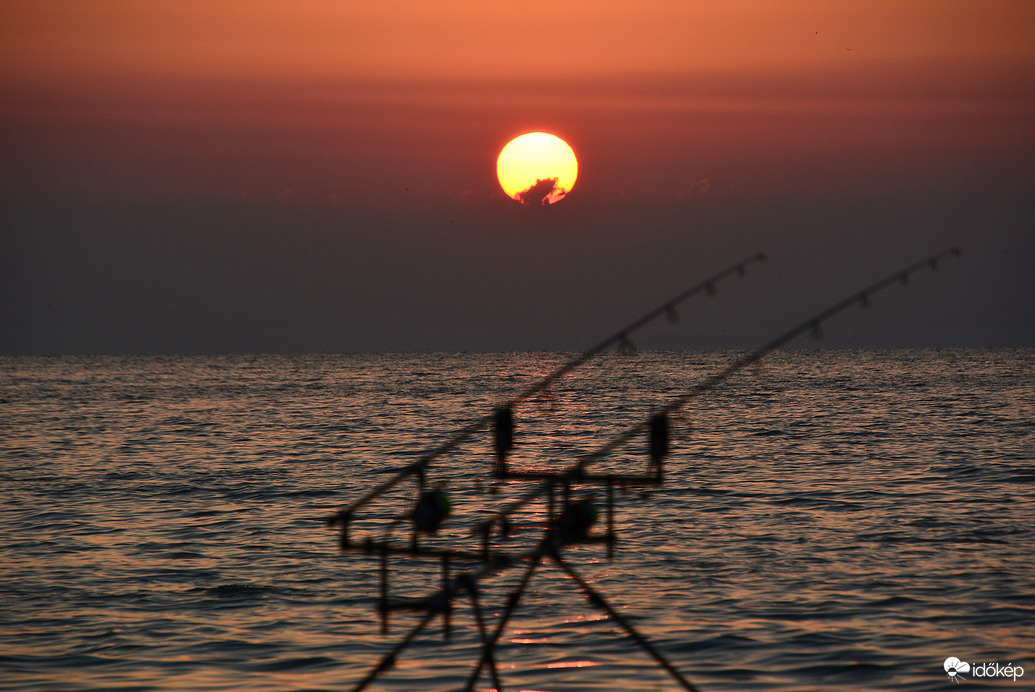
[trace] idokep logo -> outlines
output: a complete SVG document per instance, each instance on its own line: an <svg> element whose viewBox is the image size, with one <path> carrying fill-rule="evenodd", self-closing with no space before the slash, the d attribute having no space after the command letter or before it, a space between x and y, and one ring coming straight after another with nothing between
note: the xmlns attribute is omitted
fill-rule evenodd
<svg viewBox="0 0 1035 692"><path fill-rule="evenodd" d="M975 664L972 666L956 657L950 657L944 660L943 667L950 680L958 683L966 678L961 674L969 673L976 678L1011 678L1015 683L1024 673L1023 667L1014 665L1010 663L1003 665L997 662Z"/></svg>
<svg viewBox="0 0 1035 692"><path fill-rule="evenodd" d="M944 662L943 667L950 679L958 684L961 679L966 680L960 674L970 672L970 665L956 657L949 657Z"/></svg>

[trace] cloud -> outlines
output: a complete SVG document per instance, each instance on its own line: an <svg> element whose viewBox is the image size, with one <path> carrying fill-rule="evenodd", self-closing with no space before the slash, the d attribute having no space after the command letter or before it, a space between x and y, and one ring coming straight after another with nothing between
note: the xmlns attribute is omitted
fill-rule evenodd
<svg viewBox="0 0 1035 692"><path fill-rule="evenodd" d="M706 178L703 178L699 180L691 183L687 190L679 195L680 199L702 196L708 193L711 187L710 181Z"/></svg>
<svg viewBox="0 0 1035 692"><path fill-rule="evenodd" d="M538 179L535 185L521 192L517 193L517 198L524 204L529 205L538 204L543 206L554 203L563 197L567 191L557 186L559 178L555 178Z"/></svg>
<svg viewBox="0 0 1035 692"><path fill-rule="evenodd" d="M453 201L460 204L469 205L473 203L475 198L474 193L471 189L466 189L454 195Z"/></svg>

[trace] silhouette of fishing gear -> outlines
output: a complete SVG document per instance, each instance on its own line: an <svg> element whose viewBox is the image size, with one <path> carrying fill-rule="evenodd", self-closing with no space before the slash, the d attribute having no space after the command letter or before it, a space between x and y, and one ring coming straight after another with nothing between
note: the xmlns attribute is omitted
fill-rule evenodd
<svg viewBox="0 0 1035 692"><path fill-rule="evenodd" d="M703 290L714 295L716 282L735 273L744 275L747 263L766 259L761 253L719 273L670 300L566 364L466 428L342 510L324 519L329 525L341 527L340 548L381 555L379 610L383 634L387 632L389 610L407 608L425 612L418 622L354 689L358 692L394 666L403 650L441 613L444 633L448 639L453 601L462 593L469 596L482 645L481 653L464 690L471 690L487 666L495 690L503 691L495 658L495 648L540 562L548 558L584 591L589 603L607 615L685 690L697 690L677 669L562 557L562 550L569 544L606 542L610 560L616 538L614 530L614 485L660 485L663 481L663 461L670 452L670 418L693 399L719 386L739 371L760 361L769 353L808 331L820 339L824 322L856 304L868 308L871 295L895 283L909 284L910 276L925 269L937 270L941 259L962 254L954 247L908 266L817 313L656 409L648 418L618 434L596 450L576 458L575 463L561 471L511 471L506 463L514 441L514 407L610 346L628 347L630 334L659 315L673 316L675 304ZM431 462L489 425L493 425L494 475L498 480L540 480L536 486L475 526L482 543L479 551L418 546L417 533L433 535L452 512L452 504L442 484L428 491L424 472ZM389 522L382 540L352 541L348 529L358 510L414 474L419 482L415 509ZM394 554L442 561L441 585L435 592L415 602L394 605L388 598L388 557ZM546 528L533 549L511 553L489 547L494 533L505 539L511 532L511 516L534 501L546 499ZM528 563L516 590L511 592L493 632L489 633L479 599L478 581L520 563ZM648 462L645 473L589 473L586 468L642 434L646 434ZM606 485L606 531L601 535L591 533L600 518L594 493L573 497L572 486L599 483ZM390 542L393 528L408 518L414 526L409 546ZM467 571L451 575L451 560L472 564Z"/></svg>
<svg viewBox="0 0 1035 692"><path fill-rule="evenodd" d="M459 431L454 436L398 471L396 475L370 491L347 507L326 519L331 525L342 525L346 530L353 514L371 501L387 492L409 477L422 472L433 462L494 422L510 428L509 438L506 431L496 433L497 455L505 456L513 444L513 417L508 411L538 393L545 390L553 383L593 357L614 345L631 343L628 336L662 314L674 315L676 305L705 290L710 296L715 294L717 283L733 275L745 276L749 264L766 260L764 253L757 253L717 273L667 301L658 308L646 314L554 371L536 383L496 407L493 412L474 421ZM505 460L500 460L501 469Z"/></svg>

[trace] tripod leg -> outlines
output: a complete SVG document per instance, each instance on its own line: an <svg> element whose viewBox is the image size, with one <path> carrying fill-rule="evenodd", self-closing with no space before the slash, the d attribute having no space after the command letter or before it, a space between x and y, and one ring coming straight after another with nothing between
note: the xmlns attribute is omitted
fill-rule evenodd
<svg viewBox="0 0 1035 692"><path fill-rule="evenodd" d="M444 639L449 640L451 633L451 619L452 601L448 595L450 592L450 578L449 559L447 555L442 558L442 577L441 579L442 585L441 589L445 599L443 606L443 635Z"/></svg>
<svg viewBox="0 0 1035 692"><path fill-rule="evenodd" d="M483 651L486 657L493 683L496 692L504 692L499 678L492 648L489 646L487 632L478 598L478 593L476 584L472 583L467 588L470 595L477 625L483 645Z"/></svg>
<svg viewBox="0 0 1035 692"><path fill-rule="evenodd" d="M377 666L372 669L363 680L358 683L353 692L362 692L378 675L394 666L400 653L410 644L431 621L435 615L434 611L430 610L414 628L387 654L382 659Z"/></svg>
<svg viewBox="0 0 1035 692"><path fill-rule="evenodd" d="M688 681L654 648L652 644L625 620L613 607L609 605L599 592L594 589L571 568L558 554L554 553L552 556L559 567L569 575L586 593L591 603L604 611L625 630L626 634L635 641L682 685L684 689L690 692L700 692Z"/></svg>
<svg viewBox="0 0 1035 692"><path fill-rule="evenodd" d="M544 542L531 559L529 565L516 591L512 592L508 599L507 607L500 617L498 626L489 641L485 644L481 657L465 687L463 692L471 692L481 672L498 641L511 616L516 608L524 591L527 587L536 568L542 558L548 544Z"/></svg>

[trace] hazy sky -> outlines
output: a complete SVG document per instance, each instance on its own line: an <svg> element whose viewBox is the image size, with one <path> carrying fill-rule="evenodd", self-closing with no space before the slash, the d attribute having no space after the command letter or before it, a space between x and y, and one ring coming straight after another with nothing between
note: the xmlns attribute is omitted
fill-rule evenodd
<svg viewBox="0 0 1035 692"><path fill-rule="evenodd" d="M435 2L263 1L7 0L0 5L0 353L105 353L575 349L586 347L704 276L761 250L770 261L710 298L687 303L676 325L661 324L639 336L641 347L755 346L882 275L954 244L964 256L835 320L821 346L1035 346L1035 3L1026 0L752 1ZM579 180L569 196L549 208L525 208L504 195L495 180L495 156L510 138L536 129L555 133L571 144L579 158Z"/></svg>

